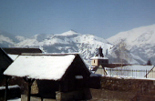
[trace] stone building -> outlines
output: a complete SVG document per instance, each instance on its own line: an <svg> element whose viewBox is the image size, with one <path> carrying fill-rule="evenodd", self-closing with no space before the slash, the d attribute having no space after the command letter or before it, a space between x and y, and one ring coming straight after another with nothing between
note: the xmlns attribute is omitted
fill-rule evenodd
<svg viewBox="0 0 155 101"><path fill-rule="evenodd" d="M30 99L38 98L38 101L45 100L45 99L61 101L76 100L86 100L91 99L91 94L89 90L90 72L81 58L80 55L76 54L21 54L8 68L4 73L4 75L24 78L24 79L27 83L29 88L27 94L26 93L22 94L22 101L26 101L27 98L30 101ZM34 88L32 87L36 87L35 91L31 92Z"/></svg>
<svg viewBox="0 0 155 101"><path fill-rule="evenodd" d="M41 52L43 51L38 48L0 48L0 87L3 88L5 84L6 85L7 85L6 81L8 81L8 77L6 80L6 78L3 74L3 73L8 67L20 54L25 53L43 53ZM1 92L0 100L3 99L4 99L4 96L5 95L6 98L7 94L6 96L5 94L5 90L2 89ZM10 88L8 93L10 93L11 95L7 97L9 97L9 98L14 96L10 96L13 95L13 94L11 94L12 89L11 91L12 88ZM13 82L9 84L14 85L14 80L17 78L11 79L12 81L10 82ZM15 95L14 93L15 97L17 97L16 94ZM6 101L7 99L5 98L5 99ZM20 94L20 91L19 92Z"/></svg>

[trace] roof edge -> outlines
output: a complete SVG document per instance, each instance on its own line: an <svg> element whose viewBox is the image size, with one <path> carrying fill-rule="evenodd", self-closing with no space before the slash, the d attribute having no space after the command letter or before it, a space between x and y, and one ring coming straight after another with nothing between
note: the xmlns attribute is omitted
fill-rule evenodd
<svg viewBox="0 0 155 101"><path fill-rule="evenodd" d="M72 55L79 55L79 53L67 53L63 54L59 53L22 53L21 56L59 56Z"/></svg>

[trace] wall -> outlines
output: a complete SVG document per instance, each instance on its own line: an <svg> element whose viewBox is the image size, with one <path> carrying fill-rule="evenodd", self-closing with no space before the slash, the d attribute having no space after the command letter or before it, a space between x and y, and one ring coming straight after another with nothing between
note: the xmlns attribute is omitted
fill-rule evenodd
<svg viewBox="0 0 155 101"><path fill-rule="evenodd" d="M95 59L91 60L91 65L94 66L98 66L98 59Z"/></svg>
<svg viewBox="0 0 155 101"><path fill-rule="evenodd" d="M123 101L155 101L155 85L155 81L151 80L134 79L130 79L116 78L106 77L102 77L101 80L101 89L91 89L92 97L93 97L91 101Z"/></svg>
<svg viewBox="0 0 155 101"><path fill-rule="evenodd" d="M88 89L84 89L82 90L81 90L69 92L63 93L65 92L58 92L57 90L56 95L56 99L48 98L43 98L35 96L32 96L31 94L30 101L74 101L76 99L78 101L82 101L86 100L91 99L91 97L90 90ZM27 101L27 95L23 94L21 96L21 101Z"/></svg>

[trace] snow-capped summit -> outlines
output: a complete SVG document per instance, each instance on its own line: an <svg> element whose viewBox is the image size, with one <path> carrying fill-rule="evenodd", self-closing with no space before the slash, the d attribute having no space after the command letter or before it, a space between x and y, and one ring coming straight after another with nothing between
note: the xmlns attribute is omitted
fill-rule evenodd
<svg viewBox="0 0 155 101"><path fill-rule="evenodd" d="M73 30L68 30L70 31L65 32L59 35L64 36L69 36L78 35L78 33L77 32Z"/></svg>

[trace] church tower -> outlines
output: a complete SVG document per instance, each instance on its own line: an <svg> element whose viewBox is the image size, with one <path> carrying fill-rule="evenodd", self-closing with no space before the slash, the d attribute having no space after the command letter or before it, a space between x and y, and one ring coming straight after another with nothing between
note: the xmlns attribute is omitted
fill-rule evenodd
<svg viewBox="0 0 155 101"><path fill-rule="evenodd" d="M107 75L107 72L106 72L104 67L109 64L109 62L108 58L104 57L102 50L103 50L100 46L97 51L97 52L96 56L91 58L91 66L90 70L96 74Z"/></svg>
<svg viewBox="0 0 155 101"><path fill-rule="evenodd" d="M104 57L102 50L103 50L100 46L97 51L97 52L96 56L91 58L91 66L100 66L100 65L104 67L104 65L105 65L109 63L108 58Z"/></svg>

